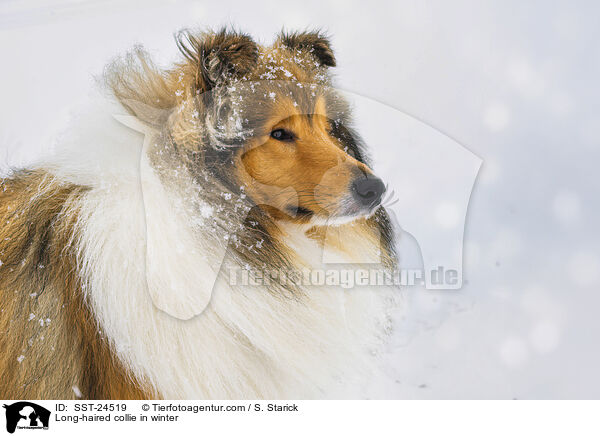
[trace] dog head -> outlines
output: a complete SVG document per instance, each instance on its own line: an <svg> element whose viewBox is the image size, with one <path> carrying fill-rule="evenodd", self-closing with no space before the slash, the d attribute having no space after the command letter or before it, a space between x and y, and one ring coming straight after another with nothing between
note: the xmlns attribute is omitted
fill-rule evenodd
<svg viewBox="0 0 600 436"><path fill-rule="evenodd" d="M168 71L157 70L139 49L131 55L127 66L120 65L108 77L114 93L128 109L144 122L161 130L166 146L158 153L169 157L173 165L183 164L193 177L202 178L209 172L234 192L241 192L273 219L315 224L340 223L370 216L380 205L386 186L368 167L362 143L352 127L349 104L332 86L329 69L336 64L329 40L319 32L283 33L269 47L259 46L246 34L223 30L198 34L187 31L179 33L176 39L184 60Z"/></svg>

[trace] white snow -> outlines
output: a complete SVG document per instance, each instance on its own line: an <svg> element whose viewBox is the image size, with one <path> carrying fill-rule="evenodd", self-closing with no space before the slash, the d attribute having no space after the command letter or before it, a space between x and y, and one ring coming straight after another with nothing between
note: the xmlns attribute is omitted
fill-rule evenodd
<svg viewBox="0 0 600 436"><path fill-rule="evenodd" d="M78 386L74 385L72 387L73 392L74 392L76 397L79 398L83 397L82 396L82 394Z"/></svg>
<svg viewBox="0 0 600 436"><path fill-rule="evenodd" d="M483 118L483 122L486 127L493 132L499 132L505 129L510 121L511 116L509 108L505 104L496 102L490 104L484 109Z"/></svg>
<svg viewBox="0 0 600 436"><path fill-rule="evenodd" d="M600 282L600 256L594 252L586 251L580 251L571 256L568 263L568 270L572 281L576 284L585 287L596 285Z"/></svg>
<svg viewBox="0 0 600 436"><path fill-rule="evenodd" d="M554 198L552 208L554 214L557 220L567 224L572 224L576 223L581 219L582 211L581 201L577 193L565 189L561 189Z"/></svg>
<svg viewBox="0 0 600 436"><path fill-rule="evenodd" d="M455 204L447 202L442 202L444 203L439 204L434 213L438 224L444 228L452 228L459 224L460 216L460 211L459 207Z"/></svg>
<svg viewBox="0 0 600 436"><path fill-rule="evenodd" d="M200 212L203 218L208 218L212 216L214 211L213 207L209 206L211 205L204 204L206 205L202 205L200 209Z"/></svg>
<svg viewBox="0 0 600 436"><path fill-rule="evenodd" d="M501 345L499 351L502 360L508 367L518 367L523 365L529 359L529 353L527 345L523 339L516 337L511 337L504 340Z"/></svg>

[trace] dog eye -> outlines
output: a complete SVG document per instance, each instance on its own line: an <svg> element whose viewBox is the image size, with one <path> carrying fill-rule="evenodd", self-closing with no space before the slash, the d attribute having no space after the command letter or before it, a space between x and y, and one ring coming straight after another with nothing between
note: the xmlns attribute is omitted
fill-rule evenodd
<svg viewBox="0 0 600 436"><path fill-rule="evenodd" d="M287 130L283 129L276 129L271 132L270 136L274 139L281 141L288 142L292 141L296 138L295 137L293 133Z"/></svg>

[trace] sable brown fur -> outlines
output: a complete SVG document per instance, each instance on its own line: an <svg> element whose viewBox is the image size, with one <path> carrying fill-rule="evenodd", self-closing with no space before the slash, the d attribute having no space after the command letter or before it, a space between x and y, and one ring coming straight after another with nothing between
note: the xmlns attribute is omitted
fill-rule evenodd
<svg viewBox="0 0 600 436"><path fill-rule="evenodd" d="M57 182L50 175L40 171L22 171L0 181L0 261L0 298L1 304L0 329L0 399L77 399L77 389L83 399L142 399L153 396L141 388L139 383L128 376L113 355L84 299L84 293L77 275L74 248L74 225L77 219L76 201L86 191L85 187Z"/></svg>

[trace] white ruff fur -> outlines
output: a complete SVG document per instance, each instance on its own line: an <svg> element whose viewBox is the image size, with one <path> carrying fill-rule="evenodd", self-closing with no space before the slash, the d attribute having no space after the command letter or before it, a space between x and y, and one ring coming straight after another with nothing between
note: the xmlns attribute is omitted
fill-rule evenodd
<svg viewBox="0 0 600 436"><path fill-rule="evenodd" d="M357 388L375 371L375 355L384 339L391 299L398 290L382 287L344 290L334 286L306 287L306 297L297 300L276 297L261 287L230 286L227 271L233 260L227 257L212 294L213 280L209 278L214 265L207 261L207 251L189 231L165 189L142 190L140 171L145 174L145 183L161 184L156 175L148 166L147 159L141 159L143 137L120 124L112 117L118 109L109 106L75 120L76 130L63 139L59 158L45 165L60 179L93 187L82 200L77 231L80 273L85 281L85 291L100 327L110 340L118 357L133 374L156 389L160 396L174 399L191 398L317 398L361 395ZM286 243L295 250L307 265L321 269L322 250L298 228L289 227ZM208 304L206 310L194 318L192 312ZM178 320L157 307L182 315ZM146 211L151 211L153 224L147 221ZM149 242L155 248L147 250ZM329 258L340 255L330 253Z"/></svg>

